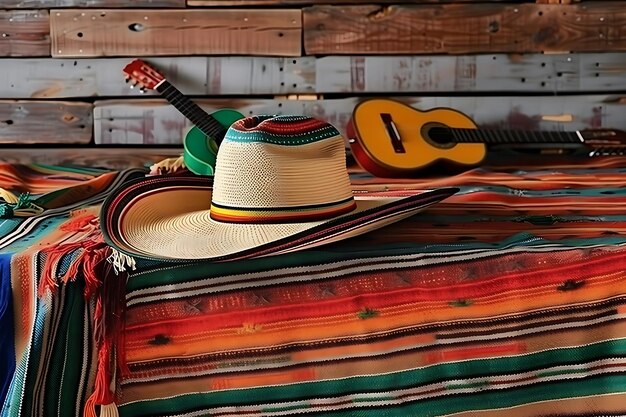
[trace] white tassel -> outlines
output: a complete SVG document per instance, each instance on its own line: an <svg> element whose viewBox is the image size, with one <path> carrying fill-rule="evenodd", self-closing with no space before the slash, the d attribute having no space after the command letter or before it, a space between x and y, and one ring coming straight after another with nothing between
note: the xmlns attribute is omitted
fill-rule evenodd
<svg viewBox="0 0 626 417"><path fill-rule="evenodd" d="M107 261L113 265L113 268L116 275L127 270L126 267L127 265L132 270L136 270L136 263L135 259L128 255L124 254L117 250L112 247L111 255L107 256Z"/></svg>
<svg viewBox="0 0 626 417"><path fill-rule="evenodd" d="M111 404L100 405L100 411L99 416L102 417L119 417L119 412L115 403L111 403Z"/></svg>

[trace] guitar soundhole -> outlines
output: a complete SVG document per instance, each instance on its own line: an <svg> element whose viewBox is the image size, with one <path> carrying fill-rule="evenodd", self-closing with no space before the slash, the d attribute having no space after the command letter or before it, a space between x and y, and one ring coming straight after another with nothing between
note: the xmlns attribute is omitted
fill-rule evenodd
<svg viewBox="0 0 626 417"><path fill-rule="evenodd" d="M454 147L457 144L453 140L452 134L447 126L439 123L432 122L424 124L421 129L421 135L427 143L434 147L446 149Z"/></svg>

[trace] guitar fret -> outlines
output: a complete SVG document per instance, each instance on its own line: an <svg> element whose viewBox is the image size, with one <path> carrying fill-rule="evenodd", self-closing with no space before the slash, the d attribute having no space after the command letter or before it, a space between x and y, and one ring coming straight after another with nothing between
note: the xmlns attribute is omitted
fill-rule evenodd
<svg viewBox="0 0 626 417"><path fill-rule="evenodd" d="M560 132L567 138L567 142L570 143L581 143L581 141L576 132Z"/></svg>
<svg viewBox="0 0 626 417"><path fill-rule="evenodd" d="M478 143L483 141L483 139L480 132L476 129L468 129L468 132L472 132L470 134L470 142L474 143Z"/></svg>
<svg viewBox="0 0 626 417"><path fill-rule="evenodd" d="M487 129L486 132L488 139L490 142L496 144L500 142L499 137L497 134L497 132L492 129Z"/></svg>
<svg viewBox="0 0 626 417"><path fill-rule="evenodd" d="M500 143L504 143L508 142L508 138L505 136L505 132L503 131L492 130L493 132L495 137L499 144Z"/></svg>
<svg viewBox="0 0 626 417"><path fill-rule="evenodd" d="M454 134L457 142L461 143L465 143L466 142L464 129L456 128L454 129L450 129L453 130L455 132Z"/></svg>
<svg viewBox="0 0 626 417"><path fill-rule="evenodd" d="M480 138L476 129L466 129L467 134L468 138L468 143L473 143L481 139Z"/></svg>
<svg viewBox="0 0 626 417"><path fill-rule="evenodd" d="M451 137L451 141L457 143L462 143L463 141L460 135L459 129L455 128L445 128ZM437 129L444 129L442 128L434 128Z"/></svg>
<svg viewBox="0 0 626 417"><path fill-rule="evenodd" d="M528 142L532 143L536 143L538 142L538 138L534 135L529 132L530 131L522 130L521 132L525 141Z"/></svg>
<svg viewBox="0 0 626 417"><path fill-rule="evenodd" d="M559 131L554 131L553 130L552 135L556 143L566 143L567 141L560 133Z"/></svg>
<svg viewBox="0 0 626 417"><path fill-rule="evenodd" d="M533 131L528 133L533 136L535 139L536 143L544 143L545 141L544 136L545 132L541 131Z"/></svg>
<svg viewBox="0 0 626 417"><path fill-rule="evenodd" d="M522 144L530 142L527 136L527 132L523 130L518 130L519 139L519 143Z"/></svg>
<svg viewBox="0 0 626 417"><path fill-rule="evenodd" d="M506 132L504 131L492 130L494 133L494 135L499 144L505 143L509 142L509 138L506 136Z"/></svg>
<svg viewBox="0 0 626 417"><path fill-rule="evenodd" d="M560 141L560 137L557 135L555 135L555 131L548 131L546 135L548 138L548 142L553 143L563 143Z"/></svg>
<svg viewBox="0 0 626 417"><path fill-rule="evenodd" d="M458 135L457 129L453 128L445 128L448 133L451 137L451 141L456 143L460 143L461 141ZM433 128L436 130L445 129L443 128Z"/></svg>
<svg viewBox="0 0 626 417"><path fill-rule="evenodd" d="M481 141L487 143L491 142L489 137L489 133L488 130L483 130L481 135L480 137Z"/></svg>
<svg viewBox="0 0 626 417"><path fill-rule="evenodd" d="M488 138L491 143L500 143L499 138L493 129L487 129L486 132L486 134Z"/></svg>
<svg viewBox="0 0 626 417"><path fill-rule="evenodd" d="M464 144L465 143L470 143L471 141L471 132L468 130L470 129L461 129L462 136Z"/></svg>
<svg viewBox="0 0 626 417"><path fill-rule="evenodd" d="M452 142L458 143L462 143L463 141L459 134L458 129L452 128L447 128L447 133L452 137L450 138Z"/></svg>

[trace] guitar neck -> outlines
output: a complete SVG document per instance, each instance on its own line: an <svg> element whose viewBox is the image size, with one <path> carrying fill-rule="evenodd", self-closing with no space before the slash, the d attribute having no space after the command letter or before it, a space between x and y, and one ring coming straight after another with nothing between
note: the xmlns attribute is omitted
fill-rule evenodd
<svg viewBox="0 0 626 417"><path fill-rule="evenodd" d="M513 130L483 129L432 127L429 132L430 136L436 141L440 138L450 142L451 138L454 142L467 143L506 144L580 144L584 143L584 139L582 135L579 131L570 132L556 131L535 131Z"/></svg>
<svg viewBox="0 0 626 417"><path fill-rule="evenodd" d="M214 139L219 143L224 138L225 130L219 121L205 111L187 97L174 86L166 80L164 80L154 88L158 92L170 103L184 115L206 135Z"/></svg>

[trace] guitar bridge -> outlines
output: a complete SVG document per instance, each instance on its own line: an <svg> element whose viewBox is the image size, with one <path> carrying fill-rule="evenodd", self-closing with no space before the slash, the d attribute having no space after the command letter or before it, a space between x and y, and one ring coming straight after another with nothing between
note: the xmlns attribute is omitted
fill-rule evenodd
<svg viewBox="0 0 626 417"><path fill-rule="evenodd" d="M396 153L406 153L406 152L401 140L400 135L395 124L392 119L391 114L387 113L381 113L380 115L389 136L392 145Z"/></svg>

